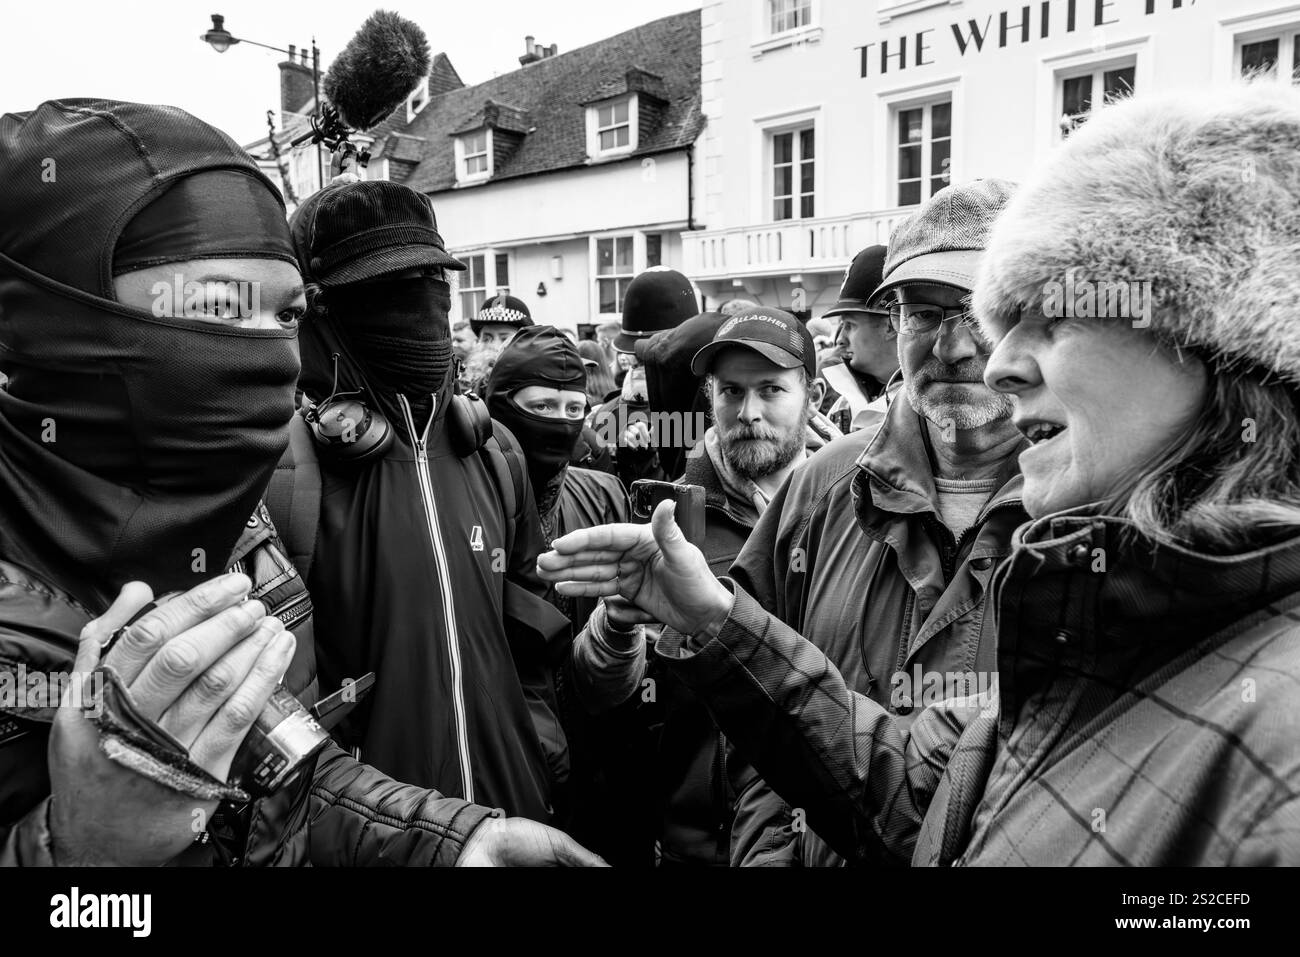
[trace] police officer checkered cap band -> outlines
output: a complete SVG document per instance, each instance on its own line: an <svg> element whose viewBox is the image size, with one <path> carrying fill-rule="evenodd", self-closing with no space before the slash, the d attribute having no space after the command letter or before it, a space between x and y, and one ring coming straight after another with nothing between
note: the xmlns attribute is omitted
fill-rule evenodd
<svg viewBox="0 0 1300 957"><path fill-rule="evenodd" d="M481 322L488 323L522 324L529 321L529 317L519 310L507 307L504 295L484 303L476 318Z"/></svg>

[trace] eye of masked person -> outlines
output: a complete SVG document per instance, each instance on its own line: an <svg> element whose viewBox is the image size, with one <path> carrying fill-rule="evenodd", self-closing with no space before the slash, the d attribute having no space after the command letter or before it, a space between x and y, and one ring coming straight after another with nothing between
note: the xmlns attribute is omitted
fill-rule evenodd
<svg viewBox="0 0 1300 957"><path fill-rule="evenodd" d="M523 410L542 417L575 420L583 418L586 413L587 401L585 392L573 390L565 390L539 385L529 385L519 390L512 398L515 404Z"/></svg>
<svg viewBox="0 0 1300 957"><path fill-rule="evenodd" d="M113 279L116 298L123 304L147 310L159 318L178 318L244 328L295 330L308 309L300 273L294 266L281 260L265 259L207 259L166 263L120 274Z"/></svg>

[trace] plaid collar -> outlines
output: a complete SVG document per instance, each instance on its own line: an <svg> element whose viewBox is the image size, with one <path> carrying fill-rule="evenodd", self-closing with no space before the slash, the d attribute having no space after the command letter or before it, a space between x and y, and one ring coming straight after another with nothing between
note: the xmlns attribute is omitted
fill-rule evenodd
<svg viewBox="0 0 1300 957"><path fill-rule="evenodd" d="M1014 714L1022 698L1063 668L1076 668L1101 678L1110 673L1120 683L1138 658L1148 661L1169 660L1207 637L1254 614L1263 613L1300 588L1300 536L1234 555L1212 555L1177 546L1158 546L1141 536L1126 518L1095 515L1093 506L1084 506L1027 523L1016 530L1011 557L998 570L990 587L998 628L1000 680L1004 697L1004 715Z"/></svg>

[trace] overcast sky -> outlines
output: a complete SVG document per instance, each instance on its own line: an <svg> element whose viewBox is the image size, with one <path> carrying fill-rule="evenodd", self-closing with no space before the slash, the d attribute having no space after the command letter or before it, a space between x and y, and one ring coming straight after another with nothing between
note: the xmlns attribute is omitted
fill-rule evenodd
<svg viewBox="0 0 1300 957"><path fill-rule="evenodd" d="M417 23L426 32L432 53L446 52L463 80L470 85L518 68L527 33L542 45L558 44L560 54L663 16L700 7L700 0L559 0L542 4L534 0L472 0L466 3L393 0L372 5L292 0L146 0L121 4L80 0L0 0L0 112L28 110L47 98L93 96L176 105L221 128L243 144L266 135L265 110L279 108L279 53L240 43L221 55L197 38L210 27L210 13L222 13L231 34L279 47L309 45L314 32L325 69L362 23L377 8L393 10Z"/></svg>

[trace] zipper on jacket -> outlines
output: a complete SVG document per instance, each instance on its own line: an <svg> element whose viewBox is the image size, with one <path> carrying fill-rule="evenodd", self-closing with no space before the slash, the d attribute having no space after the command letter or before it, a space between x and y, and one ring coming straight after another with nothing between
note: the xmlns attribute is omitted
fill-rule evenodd
<svg viewBox="0 0 1300 957"><path fill-rule="evenodd" d="M472 770L469 749L466 711L464 702L462 669L454 603L448 562L436 510L428 467L427 444L428 432L436 416L437 396L432 396L433 404L424 431L417 433L409 403L404 395L397 395L416 455L416 472L442 594L452 683L454 722L462 776L464 800L474 803Z"/></svg>
<svg viewBox="0 0 1300 957"><path fill-rule="evenodd" d="M275 613L286 630L291 629L309 615L312 609L309 596L305 591L302 595L296 598Z"/></svg>

